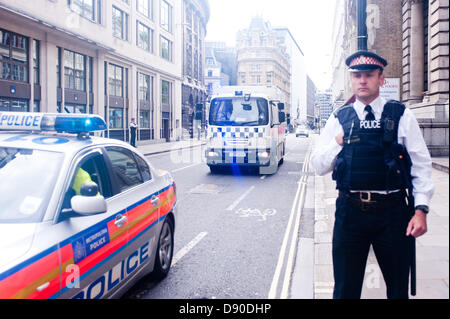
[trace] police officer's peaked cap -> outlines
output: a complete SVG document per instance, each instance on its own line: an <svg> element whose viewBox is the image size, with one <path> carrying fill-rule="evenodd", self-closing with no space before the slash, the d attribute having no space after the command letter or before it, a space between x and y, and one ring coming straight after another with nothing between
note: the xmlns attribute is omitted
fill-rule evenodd
<svg viewBox="0 0 450 319"><path fill-rule="evenodd" d="M346 64L349 68L349 72L358 72L369 71L377 69L384 69L388 63L385 59L375 53L368 51L358 51L346 58Z"/></svg>

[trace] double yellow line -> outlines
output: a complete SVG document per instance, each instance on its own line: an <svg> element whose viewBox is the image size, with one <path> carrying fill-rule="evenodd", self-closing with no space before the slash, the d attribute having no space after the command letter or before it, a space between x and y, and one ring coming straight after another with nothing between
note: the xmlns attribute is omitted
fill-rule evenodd
<svg viewBox="0 0 450 319"><path fill-rule="evenodd" d="M286 253L288 253L281 289L281 292L279 296L280 299L287 299L289 294L289 290L294 263L296 247L298 240L300 222L302 213L302 209L304 202L307 184L308 170L313 142L310 145L302 167L302 173L298 185L297 191L293 202L289 219L282 244L277 264L268 296L268 299L277 299L279 283L286 257ZM288 247L289 243L289 251L287 251ZM291 230L292 226L294 227L292 231Z"/></svg>

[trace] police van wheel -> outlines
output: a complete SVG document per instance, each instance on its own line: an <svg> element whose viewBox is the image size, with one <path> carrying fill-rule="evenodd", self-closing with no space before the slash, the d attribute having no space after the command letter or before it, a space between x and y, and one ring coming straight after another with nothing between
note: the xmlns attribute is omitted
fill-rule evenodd
<svg viewBox="0 0 450 319"><path fill-rule="evenodd" d="M211 174L216 174L221 172L221 167L215 166L209 166Z"/></svg>
<svg viewBox="0 0 450 319"><path fill-rule="evenodd" d="M156 258L153 272L152 273L153 278L158 279L162 279L166 277L170 270L171 265L173 256L174 240L173 230L173 226L172 221L168 218L166 218L162 227L161 232L159 238L158 246L156 254Z"/></svg>

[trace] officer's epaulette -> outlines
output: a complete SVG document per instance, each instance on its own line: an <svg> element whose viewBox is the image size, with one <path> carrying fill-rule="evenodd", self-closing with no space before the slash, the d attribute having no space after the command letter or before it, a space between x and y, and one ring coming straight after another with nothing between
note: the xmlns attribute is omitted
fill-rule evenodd
<svg viewBox="0 0 450 319"><path fill-rule="evenodd" d="M347 104L340 107L336 109L333 113L334 116L337 117L339 112L340 112L345 109L349 108L353 108L353 103L349 103L351 104Z"/></svg>

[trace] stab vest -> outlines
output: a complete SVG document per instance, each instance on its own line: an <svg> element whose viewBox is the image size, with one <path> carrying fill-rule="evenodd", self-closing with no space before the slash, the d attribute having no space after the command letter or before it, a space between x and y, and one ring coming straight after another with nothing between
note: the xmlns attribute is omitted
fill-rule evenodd
<svg viewBox="0 0 450 319"><path fill-rule="evenodd" d="M398 143L398 130L400 119L404 113L406 106L396 101L388 101L385 106L380 120L370 121L360 121L352 103L336 111L335 115L344 129L344 147L338 155L333 172L333 178L337 183L337 189L342 190L379 191L386 191L411 188L411 161L405 147Z"/></svg>

